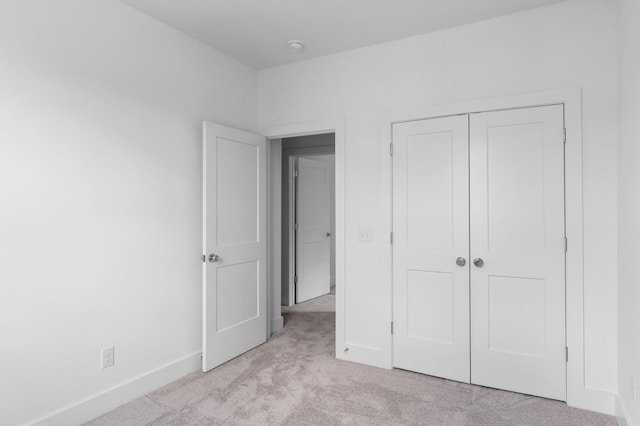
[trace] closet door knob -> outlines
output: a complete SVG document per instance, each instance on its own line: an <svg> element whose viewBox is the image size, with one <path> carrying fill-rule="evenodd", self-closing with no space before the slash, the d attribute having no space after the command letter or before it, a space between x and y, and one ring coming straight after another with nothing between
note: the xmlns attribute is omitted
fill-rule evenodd
<svg viewBox="0 0 640 426"><path fill-rule="evenodd" d="M482 258L476 258L473 260L473 264L477 267L482 267L484 264L484 262Z"/></svg>
<svg viewBox="0 0 640 426"><path fill-rule="evenodd" d="M458 257L456 260L456 264L461 267L465 266L466 262L466 259L462 257Z"/></svg>

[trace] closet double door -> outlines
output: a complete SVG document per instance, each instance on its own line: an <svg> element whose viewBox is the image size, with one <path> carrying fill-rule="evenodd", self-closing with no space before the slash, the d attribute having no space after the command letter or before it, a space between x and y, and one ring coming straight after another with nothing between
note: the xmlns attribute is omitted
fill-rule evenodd
<svg viewBox="0 0 640 426"><path fill-rule="evenodd" d="M393 354L395 367L454 380L566 401L565 291L564 128L563 105L537 107L460 115L394 124L393 129Z"/></svg>

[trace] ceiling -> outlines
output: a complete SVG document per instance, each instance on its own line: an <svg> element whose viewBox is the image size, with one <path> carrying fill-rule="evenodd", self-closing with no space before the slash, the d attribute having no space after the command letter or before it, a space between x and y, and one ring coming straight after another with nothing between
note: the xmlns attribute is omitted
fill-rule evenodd
<svg viewBox="0 0 640 426"><path fill-rule="evenodd" d="M564 0L120 0L154 18L256 69L261 69L408 37L492 18L559 2ZM288 49L287 42L293 39L304 40L305 48L296 54Z"/></svg>

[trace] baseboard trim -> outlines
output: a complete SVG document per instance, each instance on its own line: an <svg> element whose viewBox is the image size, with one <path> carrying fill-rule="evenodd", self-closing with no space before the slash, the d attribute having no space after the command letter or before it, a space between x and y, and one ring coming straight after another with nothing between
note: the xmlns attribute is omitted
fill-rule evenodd
<svg viewBox="0 0 640 426"><path fill-rule="evenodd" d="M623 401L618 394L615 397L615 415L619 426L635 426L632 421L629 413Z"/></svg>
<svg viewBox="0 0 640 426"><path fill-rule="evenodd" d="M281 315L271 320L271 334L273 334L283 329L283 316Z"/></svg>
<svg viewBox="0 0 640 426"><path fill-rule="evenodd" d="M188 374L201 369L202 364L201 357L202 352L196 352L160 367L82 400L29 423L38 426L65 426L82 424L135 399L183 377Z"/></svg>

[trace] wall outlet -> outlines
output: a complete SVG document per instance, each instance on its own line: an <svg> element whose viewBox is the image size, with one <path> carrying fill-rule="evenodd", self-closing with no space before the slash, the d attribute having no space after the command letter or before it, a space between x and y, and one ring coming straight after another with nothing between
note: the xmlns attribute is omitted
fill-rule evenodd
<svg viewBox="0 0 640 426"><path fill-rule="evenodd" d="M630 390L632 401L637 401L637 391L636 380L635 376L631 376L630 385Z"/></svg>
<svg viewBox="0 0 640 426"><path fill-rule="evenodd" d="M114 346L102 349L102 369L106 368L111 367L114 365Z"/></svg>

